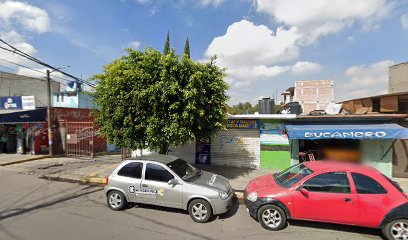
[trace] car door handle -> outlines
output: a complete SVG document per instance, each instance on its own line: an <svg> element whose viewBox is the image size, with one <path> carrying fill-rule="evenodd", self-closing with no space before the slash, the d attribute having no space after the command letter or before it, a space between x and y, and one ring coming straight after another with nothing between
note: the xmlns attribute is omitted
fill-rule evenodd
<svg viewBox="0 0 408 240"><path fill-rule="evenodd" d="M349 198L345 198L344 201L347 202L351 202L353 201Z"/></svg>
<svg viewBox="0 0 408 240"><path fill-rule="evenodd" d="M148 187L148 185L146 184L142 184L142 187Z"/></svg>

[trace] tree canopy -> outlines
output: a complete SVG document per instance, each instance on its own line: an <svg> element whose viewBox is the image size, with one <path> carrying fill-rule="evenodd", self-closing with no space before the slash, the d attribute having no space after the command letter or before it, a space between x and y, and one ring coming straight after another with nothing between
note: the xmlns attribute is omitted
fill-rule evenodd
<svg viewBox="0 0 408 240"><path fill-rule="evenodd" d="M127 55L121 57L106 65L102 73L94 76L99 82L94 95L95 103L99 106L99 110L95 112L96 122L100 129L101 134L107 138L108 142L113 143L119 147L124 147L132 149L142 149L147 148L157 150L161 153L167 153L169 146L179 146L194 140L204 140L212 136L219 130L223 128L226 120L227 103L228 98L226 94L228 86L224 81L225 72L214 64L214 57L209 63L201 63L175 55L174 50L165 55L151 47L143 51L127 49Z"/></svg>

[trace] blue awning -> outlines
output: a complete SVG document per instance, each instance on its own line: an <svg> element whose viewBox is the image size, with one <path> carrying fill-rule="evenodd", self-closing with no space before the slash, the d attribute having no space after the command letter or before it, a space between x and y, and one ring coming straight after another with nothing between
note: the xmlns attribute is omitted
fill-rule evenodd
<svg viewBox="0 0 408 240"><path fill-rule="evenodd" d="M7 113L0 114L0 124L9 124L24 123L45 122L46 122L47 110L46 108L37 108L39 109L32 110L22 111Z"/></svg>
<svg viewBox="0 0 408 240"><path fill-rule="evenodd" d="M288 139L408 139L408 129L401 126L397 124L360 124L348 125L344 124L332 125L303 125L287 124L285 127L288 134Z"/></svg>

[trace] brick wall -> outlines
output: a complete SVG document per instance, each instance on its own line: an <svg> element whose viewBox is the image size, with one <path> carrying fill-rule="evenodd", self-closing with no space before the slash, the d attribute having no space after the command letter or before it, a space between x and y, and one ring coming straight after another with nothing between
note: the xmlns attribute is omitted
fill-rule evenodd
<svg viewBox="0 0 408 240"><path fill-rule="evenodd" d="M300 103L302 107L304 113L308 113L314 110L324 110L328 104L334 100L334 90L333 92L334 80L309 80L307 81L296 81L295 86L295 91L294 100Z"/></svg>

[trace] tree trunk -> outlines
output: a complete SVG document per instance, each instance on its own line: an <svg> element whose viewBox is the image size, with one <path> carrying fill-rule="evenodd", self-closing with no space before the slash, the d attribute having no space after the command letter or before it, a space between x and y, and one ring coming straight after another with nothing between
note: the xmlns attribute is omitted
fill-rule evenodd
<svg viewBox="0 0 408 240"><path fill-rule="evenodd" d="M166 155L168 153L170 145L169 143L165 143L161 148L160 147L159 154L163 154Z"/></svg>

